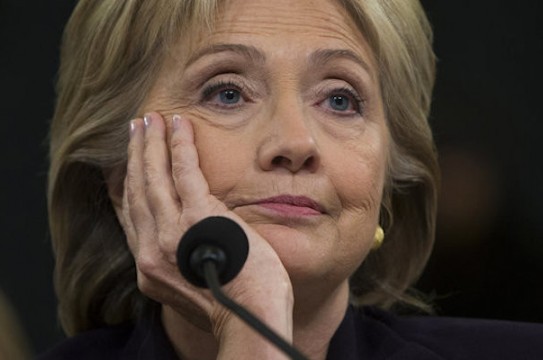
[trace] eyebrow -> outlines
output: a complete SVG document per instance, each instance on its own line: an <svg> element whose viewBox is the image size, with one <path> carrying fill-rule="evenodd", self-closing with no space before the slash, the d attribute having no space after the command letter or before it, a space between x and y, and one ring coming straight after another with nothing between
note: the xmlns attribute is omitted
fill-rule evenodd
<svg viewBox="0 0 543 360"><path fill-rule="evenodd" d="M359 56L354 52L350 50L344 49L321 49L317 50L311 54L309 60L311 64L317 67L325 65L331 61L342 58L348 59L356 63L366 70L373 78L371 68L367 62L366 62Z"/></svg>
<svg viewBox="0 0 543 360"><path fill-rule="evenodd" d="M266 61L266 57L264 53L257 49L256 47L239 44L216 44L204 48L198 51L187 60L185 67L187 67L201 58L205 56L226 52L231 52L236 53L254 62L259 63L263 63Z"/></svg>
<svg viewBox="0 0 543 360"><path fill-rule="evenodd" d="M266 59L266 55L261 51L255 47L241 44L215 44L199 50L188 59L185 65L187 67L201 58L205 56L226 52L232 52L240 55L256 63L265 63ZM309 58L309 63L313 66L318 67L323 66L331 61L342 58L351 60L360 66L373 77L370 65L354 52L347 49L318 49L311 54Z"/></svg>

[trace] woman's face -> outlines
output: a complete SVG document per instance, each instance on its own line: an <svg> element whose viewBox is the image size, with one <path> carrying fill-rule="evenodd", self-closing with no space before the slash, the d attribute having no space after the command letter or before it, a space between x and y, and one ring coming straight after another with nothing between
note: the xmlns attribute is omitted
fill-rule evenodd
<svg viewBox="0 0 543 360"><path fill-rule="evenodd" d="M226 2L212 32L189 42L182 40L165 61L163 69L143 107L145 111L159 111L168 120L176 113L192 120L202 170L213 194L258 231L276 251L287 269L294 285L336 286L345 283L348 277L360 264L371 248L378 218L388 153L389 139L374 60L366 42L344 10L333 1L235 0Z"/></svg>

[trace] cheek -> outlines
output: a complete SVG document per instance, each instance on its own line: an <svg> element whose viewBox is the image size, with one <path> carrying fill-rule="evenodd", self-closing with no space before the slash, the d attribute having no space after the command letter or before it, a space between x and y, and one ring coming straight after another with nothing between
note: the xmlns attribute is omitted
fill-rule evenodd
<svg viewBox="0 0 543 360"><path fill-rule="evenodd" d="M240 141L239 137L232 138L219 129L205 127L195 127L195 141L198 152L201 170L209 185L211 194L222 200L230 190L236 186L244 175L251 165L251 150L244 147L245 142Z"/></svg>
<svg viewBox="0 0 543 360"><path fill-rule="evenodd" d="M378 222L381 196L381 186L376 183L375 179L367 178L357 178L354 171L348 171L344 173L344 177L335 184L339 189L342 206L341 214L338 220L338 227L340 234L340 239L346 242L351 249L357 248L363 251L371 246L373 240L373 236Z"/></svg>
<svg viewBox="0 0 543 360"><path fill-rule="evenodd" d="M387 155L385 142L376 141L372 144L366 143L360 141L352 145L347 144L331 157L329 163L331 180L341 200L344 211L355 212L362 214L366 214L370 216L379 211L384 184Z"/></svg>
<svg viewBox="0 0 543 360"><path fill-rule="evenodd" d="M343 210L351 211L369 215L379 210L383 185L383 172L380 167L376 168L366 166L365 164L355 163L347 164L344 171L339 172L333 181L342 202Z"/></svg>
<svg viewBox="0 0 543 360"><path fill-rule="evenodd" d="M385 176L386 162L386 147L379 143L372 147L352 147L340 154L336 154L333 158L334 162L331 171L331 180L341 202L342 210L337 222L341 239L365 253L373 243L373 238L378 221Z"/></svg>

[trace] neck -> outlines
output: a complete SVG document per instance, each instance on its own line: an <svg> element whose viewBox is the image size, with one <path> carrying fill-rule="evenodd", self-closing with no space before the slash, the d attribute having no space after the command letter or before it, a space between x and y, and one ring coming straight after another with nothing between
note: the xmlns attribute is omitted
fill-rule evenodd
<svg viewBox="0 0 543 360"><path fill-rule="evenodd" d="M324 298L315 296L315 292L311 292L307 296L302 293L295 294L293 340L294 346L313 360L321 360L326 358L330 340L341 323L348 305L348 283L346 282L332 292L328 292L329 296ZM189 321L170 307L162 306L162 320L167 334L179 357L185 360L200 359L204 360L217 358L219 343L210 331Z"/></svg>
<svg viewBox="0 0 543 360"><path fill-rule="evenodd" d="M312 291L306 298L300 293L296 298L294 313L294 345L311 359L316 360L325 359L327 354L329 345L332 338L344 317L348 305L349 293L348 283L345 282L331 292L329 297L324 298L316 297Z"/></svg>

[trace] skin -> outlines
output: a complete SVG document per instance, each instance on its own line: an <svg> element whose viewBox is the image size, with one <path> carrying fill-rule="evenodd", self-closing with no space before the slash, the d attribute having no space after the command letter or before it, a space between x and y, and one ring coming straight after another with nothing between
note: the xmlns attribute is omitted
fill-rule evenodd
<svg viewBox="0 0 543 360"><path fill-rule="evenodd" d="M139 286L142 292L163 304L163 325L178 354L185 359L281 359L283 355L216 303L208 292L191 286L178 274L175 257L178 240L188 227L207 216L220 215L233 219L243 227L249 237L250 249L248 260L238 277L224 287L225 292L248 308L312 359L324 359L332 336L343 318L348 302L348 279L370 252L378 219L388 153L389 139L373 56L365 40L343 9L331 1L235 1L228 2L211 34L201 34L188 41L181 40L164 63L163 69L142 109L146 116L132 121L127 170L123 194L111 194L137 265ZM305 196L319 205L318 210L302 207L254 204L259 200L280 195Z"/></svg>

